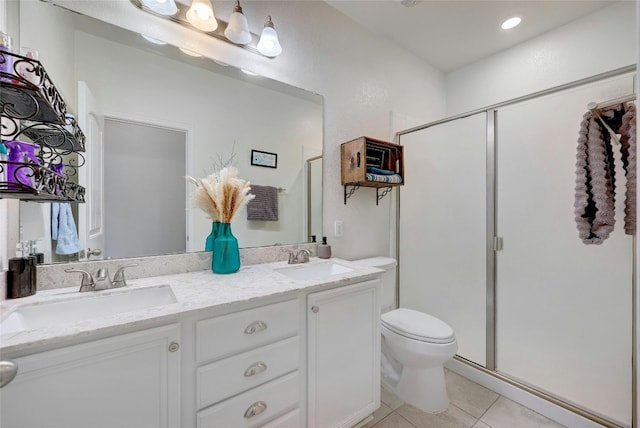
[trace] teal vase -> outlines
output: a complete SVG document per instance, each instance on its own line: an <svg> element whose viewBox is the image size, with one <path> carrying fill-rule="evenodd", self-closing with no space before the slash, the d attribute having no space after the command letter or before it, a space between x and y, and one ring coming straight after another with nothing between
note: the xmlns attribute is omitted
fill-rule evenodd
<svg viewBox="0 0 640 428"><path fill-rule="evenodd" d="M212 269L214 273L225 274L233 273L239 270L240 266L240 259L238 243L237 239L233 236L230 225L229 223L220 223L217 231L217 235L214 241L212 261Z"/></svg>
<svg viewBox="0 0 640 428"><path fill-rule="evenodd" d="M213 251L214 247L214 242L217 235L219 226L221 223L217 221L213 221L215 222L212 222L212 228L211 233L207 236L205 246L205 251Z"/></svg>

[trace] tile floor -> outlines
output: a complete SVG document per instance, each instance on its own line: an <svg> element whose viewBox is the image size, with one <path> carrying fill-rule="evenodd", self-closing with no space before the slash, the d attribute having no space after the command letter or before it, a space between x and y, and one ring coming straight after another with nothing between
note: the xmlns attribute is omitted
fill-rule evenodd
<svg viewBox="0 0 640 428"><path fill-rule="evenodd" d="M364 428L500 428L559 428L563 426L529 409L471 381L449 370L445 370L445 374L450 402L450 407L444 412L436 415L423 412L412 406L404 403L394 395L383 388L381 395L381 406L374 414L374 420L368 423Z"/></svg>

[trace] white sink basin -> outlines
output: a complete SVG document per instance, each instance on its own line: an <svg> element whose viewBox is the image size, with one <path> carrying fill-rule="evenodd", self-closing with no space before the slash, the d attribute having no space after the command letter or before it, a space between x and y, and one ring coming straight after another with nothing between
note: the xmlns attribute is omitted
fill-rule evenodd
<svg viewBox="0 0 640 428"><path fill-rule="evenodd" d="M293 279L301 280L310 279L320 279L351 272L355 270L346 266L332 262L322 262L318 263L314 263L298 265L276 269L276 271Z"/></svg>
<svg viewBox="0 0 640 428"><path fill-rule="evenodd" d="M0 322L0 335L38 329L118 314L170 304L178 302L169 285L162 285L147 288L125 289L120 289L97 292L86 292L84 296L72 299L47 303L25 305L16 309Z"/></svg>

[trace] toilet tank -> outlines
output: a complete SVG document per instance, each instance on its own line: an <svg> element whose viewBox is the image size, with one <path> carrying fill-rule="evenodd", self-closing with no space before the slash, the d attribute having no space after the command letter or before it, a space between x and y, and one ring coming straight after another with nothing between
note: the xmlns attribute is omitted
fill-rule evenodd
<svg viewBox="0 0 640 428"><path fill-rule="evenodd" d="M381 307L382 313L395 308L396 286L396 269L397 263L396 259L388 257L373 257L353 261L353 263L364 266L377 268L385 271L380 278L382 285Z"/></svg>

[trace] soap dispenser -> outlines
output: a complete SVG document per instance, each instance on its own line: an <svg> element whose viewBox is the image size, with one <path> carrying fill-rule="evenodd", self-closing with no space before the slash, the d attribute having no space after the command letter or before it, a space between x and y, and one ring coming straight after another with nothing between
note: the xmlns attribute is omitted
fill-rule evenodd
<svg viewBox="0 0 640 428"><path fill-rule="evenodd" d="M327 259L331 257L331 246L327 244L327 239L326 237L322 237L322 244L319 244L317 249L317 253L318 257L323 259Z"/></svg>

